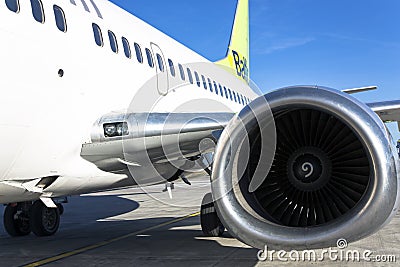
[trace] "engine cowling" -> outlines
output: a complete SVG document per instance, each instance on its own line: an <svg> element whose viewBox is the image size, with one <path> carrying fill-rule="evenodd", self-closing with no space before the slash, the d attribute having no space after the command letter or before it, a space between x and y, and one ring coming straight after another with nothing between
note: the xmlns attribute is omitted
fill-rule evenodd
<svg viewBox="0 0 400 267"><path fill-rule="evenodd" d="M258 98L233 119L221 136L216 149L212 180L212 190L218 215L229 232L244 243L262 249L265 245L278 247L302 249L335 246L338 239L344 238L349 242L356 241L373 233L383 226L396 213L399 203L398 156L393 142L384 124L376 114L364 104L344 93L329 88L303 87L283 88ZM260 159L262 152L270 153L276 147L271 159L271 165L254 192L251 187L257 168L261 164L269 165L268 160ZM276 142L260 140L267 137L260 133L264 128L276 128ZM270 108L274 121L257 119ZM248 156L248 160L243 160L242 155ZM244 139L248 140L248 145L244 146Z"/></svg>

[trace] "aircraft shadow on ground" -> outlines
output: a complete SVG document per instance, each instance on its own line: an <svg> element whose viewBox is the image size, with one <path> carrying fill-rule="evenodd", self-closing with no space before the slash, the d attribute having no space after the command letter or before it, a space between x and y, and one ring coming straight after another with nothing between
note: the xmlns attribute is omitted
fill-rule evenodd
<svg viewBox="0 0 400 267"><path fill-rule="evenodd" d="M38 238L32 234L26 237L14 238L9 237L4 231L1 221L0 226L0 257L6 255L2 252L2 247L8 251L15 246L15 253L21 252L25 255L42 255L41 258L59 253L58 243L66 252L71 250L135 232L170 221L177 217L172 211L171 216L154 218L136 219L134 213L140 206L138 202L113 195L111 196L84 196L71 198L70 203L65 205L65 212L61 219L60 231L55 235L50 237ZM98 249L86 252L96 256L106 255L108 250L118 251L125 257L133 251L132 258L139 254L141 259L158 262L160 258L166 258L173 263L177 260L184 261L191 259L209 259L210 263L218 260L223 255L229 255L233 253L243 255L242 260L246 262L246 266L257 264L255 249L239 248L228 244L236 243L227 232L220 238L203 238L201 230L197 230L199 223L199 217L194 217L166 226L143 232L136 236L134 235ZM126 214L133 212L126 220L113 219L109 220L102 220L108 218ZM14 257L7 252L7 257ZM52 244L50 249L48 244Z"/></svg>

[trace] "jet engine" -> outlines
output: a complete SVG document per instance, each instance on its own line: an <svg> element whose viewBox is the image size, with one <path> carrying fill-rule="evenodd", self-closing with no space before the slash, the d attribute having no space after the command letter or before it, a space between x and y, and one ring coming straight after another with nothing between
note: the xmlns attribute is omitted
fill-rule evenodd
<svg viewBox="0 0 400 267"><path fill-rule="evenodd" d="M258 98L235 117L225 129L217 145L212 177L212 192L218 217L231 234L248 245L262 249L265 245L289 249L304 249L336 246L337 239L345 239L349 242L356 241L373 233L385 225L396 212L399 205L399 174L398 157L395 146L390 135L381 119L367 106L349 95L333 89L301 86L281 89ZM262 132L273 127L276 134L276 142L272 138ZM253 181L261 166L264 170L261 181ZM267 108L271 113L271 120L259 118Z"/></svg>

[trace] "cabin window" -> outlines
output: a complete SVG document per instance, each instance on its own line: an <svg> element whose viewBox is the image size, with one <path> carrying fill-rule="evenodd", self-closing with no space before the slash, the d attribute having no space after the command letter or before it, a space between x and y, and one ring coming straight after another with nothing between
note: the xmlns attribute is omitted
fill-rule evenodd
<svg viewBox="0 0 400 267"><path fill-rule="evenodd" d="M223 89L221 85L219 84L220 95L223 97L224 96L223 92Z"/></svg>
<svg viewBox="0 0 400 267"><path fill-rule="evenodd" d="M233 101L232 93L229 87L228 90L229 96L231 101Z"/></svg>
<svg viewBox="0 0 400 267"><path fill-rule="evenodd" d="M240 97L241 97L241 101L244 106L245 104L244 99L242 94Z"/></svg>
<svg viewBox="0 0 400 267"><path fill-rule="evenodd" d="M185 75L183 67L181 64L178 64L178 67L180 72L180 76L183 81L185 81Z"/></svg>
<svg viewBox="0 0 400 267"><path fill-rule="evenodd" d="M199 88L201 85L200 79L198 74L195 70L194 72L196 80L196 83Z"/></svg>
<svg viewBox="0 0 400 267"><path fill-rule="evenodd" d="M190 69L188 68L187 67L187 71L190 83L193 84L194 82L193 81L193 77Z"/></svg>
<svg viewBox="0 0 400 267"><path fill-rule="evenodd" d="M31 0L31 4L32 12L33 16L37 22L44 23L45 21L44 16L43 5L41 1L39 0Z"/></svg>
<svg viewBox="0 0 400 267"><path fill-rule="evenodd" d="M54 5L53 8L55 17L56 25L59 30L63 32L66 32L67 30L65 15L65 14L61 7Z"/></svg>
<svg viewBox="0 0 400 267"><path fill-rule="evenodd" d="M157 53L156 56L158 64L159 70L162 72L164 72L164 65L163 60L160 54Z"/></svg>
<svg viewBox="0 0 400 267"><path fill-rule="evenodd" d="M147 48L145 49L148 63L149 67L153 68L154 67L154 63L153 58L151 51Z"/></svg>
<svg viewBox="0 0 400 267"><path fill-rule="evenodd" d="M170 72L173 77L175 77L175 70L173 61L170 59L168 59L168 63L170 70Z"/></svg>
<svg viewBox="0 0 400 267"><path fill-rule="evenodd" d="M110 44L110 46L112 50L114 53L118 53L118 47L117 40L115 34L111 31L109 29L108 33Z"/></svg>
<svg viewBox="0 0 400 267"><path fill-rule="evenodd" d="M134 44L136 55L136 57L139 63L143 63L143 58L141 48L139 44L135 43Z"/></svg>
<svg viewBox="0 0 400 267"><path fill-rule="evenodd" d="M225 96L228 100L228 92L225 86L222 88L224 88Z"/></svg>
<svg viewBox="0 0 400 267"><path fill-rule="evenodd" d="M214 89L215 92L218 96L218 89L217 85L215 81L213 81Z"/></svg>
<svg viewBox="0 0 400 267"><path fill-rule="evenodd" d="M20 9L19 0L5 0L6 5L9 10L16 13L19 13Z"/></svg>
<svg viewBox="0 0 400 267"><path fill-rule="evenodd" d="M235 102L238 102L236 95L236 94L233 90L232 92L234 99Z"/></svg>
<svg viewBox="0 0 400 267"><path fill-rule="evenodd" d="M131 53L129 41L124 37L122 37L122 42L124 50L124 53L126 57L130 59L131 57Z"/></svg>
<svg viewBox="0 0 400 267"><path fill-rule="evenodd" d="M100 28L97 24L93 23L92 26L94 34L95 41L98 46L103 46L103 40L102 33Z"/></svg>
<svg viewBox="0 0 400 267"><path fill-rule="evenodd" d="M207 89L207 85L205 77L202 75L201 76L202 80L204 89L208 90Z"/></svg>
<svg viewBox="0 0 400 267"><path fill-rule="evenodd" d="M210 91L213 92L213 89L211 81L208 77L207 79Z"/></svg>

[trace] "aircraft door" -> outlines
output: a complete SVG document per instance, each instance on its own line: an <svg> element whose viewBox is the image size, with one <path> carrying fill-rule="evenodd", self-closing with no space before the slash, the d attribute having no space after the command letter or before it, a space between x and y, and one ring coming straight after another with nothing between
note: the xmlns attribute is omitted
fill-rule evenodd
<svg viewBox="0 0 400 267"><path fill-rule="evenodd" d="M168 76L169 68L167 67L167 63L162 51L158 45L154 43L151 43L151 47L154 57L156 71L157 79L157 89L160 95L167 95L169 87L169 74Z"/></svg>

